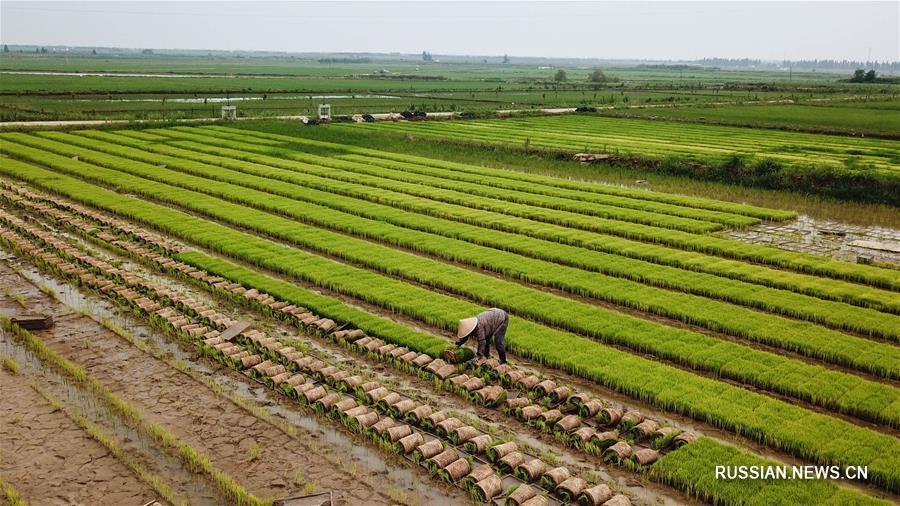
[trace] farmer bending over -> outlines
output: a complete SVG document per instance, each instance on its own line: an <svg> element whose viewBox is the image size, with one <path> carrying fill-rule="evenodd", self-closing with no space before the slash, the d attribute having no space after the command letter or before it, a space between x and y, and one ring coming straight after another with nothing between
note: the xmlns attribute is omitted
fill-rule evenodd
<svg viewBox="0 0 900 506"><path fill-rule="evenodd" d="M455 344L460 347L473 335L475 340L478 359L485 359L489 357L491 339L494 339L499 358L501 364L506 363L506 352L505 333L507 329L509 318L508 314L503 310L498 308L491 308L474 317L467 318L459 321L458 336L459 340Z"/></svg>

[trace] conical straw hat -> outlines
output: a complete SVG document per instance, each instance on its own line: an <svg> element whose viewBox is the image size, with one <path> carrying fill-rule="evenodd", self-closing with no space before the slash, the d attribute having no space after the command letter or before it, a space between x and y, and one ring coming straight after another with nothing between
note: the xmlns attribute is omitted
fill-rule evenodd
<svg viewBox="0 0 900 506"><path fill-rule="evenodd" d="M458 334L458 338L462 338L469 335L472 331L476 328L478 321L477 317L470 317L459 321Z"/></svg>

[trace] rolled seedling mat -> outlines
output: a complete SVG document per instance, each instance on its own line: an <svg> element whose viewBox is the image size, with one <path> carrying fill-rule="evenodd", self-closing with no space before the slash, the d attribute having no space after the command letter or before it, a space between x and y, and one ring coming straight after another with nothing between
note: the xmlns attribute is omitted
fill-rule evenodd
<svg viewBox="0 0 900 506"><path fill-rule="evenodd" d="M654 448L661 449L671 444L675 437L676 437L680 434L679 430L673 427L664 426L657 429L652 435L652 441Z"/></svg>
<svg viewBox="0 0 900 506"><path fill-rule="evenodd" d="M391 358L395 360L409 352L409 349L405 347L397 347L388 354L392 357Z"/></svg>
<svg viewBox="0 0 900 506"><path fill-rule="evenodd" d="M459 452L452 448L447 448L447 449L425 461L425 465L430 474L435 474L441 469L460 458Z"/></svg>
<svg viewBox="0 0 900 506"><path fill-rule="evenodd" d="M431 406L425 404L418 406L411 411L406 414L405 419L407 422L415 425L419 425L432 414L433 414L433 410Z"/></svg>
<svg viewBox="0 0 900 506"><path fill-rule="evenodd" d="M396 425L392 427L387 430L386 440L392 443L395 443L406 437L412 435L412 427L407 424L402 424L400 425Z"/></svg>
<svg viewBox="0 0 900 506"><path fill-rule="evenodd" d="M525 462L526 457L522 452L514 451L502 457L497 463L502 474L512 474L518 466Z"/></svg>
<svg viewBox="0 0 900 506"><path fill-rule="evenodd" d="M386 434L387 430L393 427L397 424L393 418L387 416L380 419L374 424L368 428L371 433L375 435L382 436Z"/></svg>
<svg viewBox="0 0 900 506"><path fill-rule="evenodd" d="M481 434L465 442L464 447L465 451L471 454L476 455L484 453L493 440L492 436L485 434Z"/></svg>
<svg viewBox="0 0 900 506"><path fill-rule="evenodd" d="M558 486L556 490L556 494L562 502L567 503L574 501L587 487L588 483L583 479L579 477L570 477Z"/></svg>
<svg viewBox="0 0 900 506"><path fill-rule="evenodd" d="M332 392L320 399L315 402L313 407L318 411L323 413L327 411L335 404L344 398L340 393Z"/></svg>
<svg viewBox="0 0 900 506"><path fill-rule="evenodd" d="M308 399L304 396L306 392L319 388L320 386L319 384L312 381L308 377L306 382L294 388L296 395L297 400L302 403L306 403Z"/></svg>
<svg viewBox="0 0 900 506"><path fill-rule="evenodd" d="M471 493L471 489L477 483L492 475L496 475L494 469L488 464L481 464L473 468L469 474L462 478L460 485L465 489Z"/></svg>
<svg viewBox="0 0 900 506"><path fill-rule="evenodd" d="M630 500L627 496L619 494L614 496L609 500L602 506L633 506Z"/></svg>
<svg viewBox="0 0 900 506"><path fill-rule="evenodd" d="M388 412L391 405L392 405L404 399L399 393L395 392L389 392L388 394L381 398L377 400L375 408L383 412Z"/></svg>
<svg viewBox="0 0 900 506"><path fill-rule="evenodd" d="M463 444L472 439L482 434L481 432L471 426L462 426L452 430L449 434L449 438L452 443L456 445Z"/></svg>
<svg viewBox="0 0 900 506"><path fill-rule="evenodd" d="M565 467L556 467L544 473L540 480L540 486L546 490L554 492L559 485L571 477L569 470Z"/></svg>
<svg viewBox="0 0 900 506"><path fill-rule="evenodd" d="M520 409L533 403L528 397L523 396L521 397L507 398L507 399L504 405L504 411L510 414L515 413L515 409Z"/></svg>
<svg viewBox="0 0 900 506"><path fill-rule="evenodd" d="M538 419L543 413L543 408L539 405L535 404L531 404L522 408L517 412L521 414L517 417L525 421L529 421Z"/></svg>
<svg viewBox="0 0 900 506"><path fill-rule="evenodd" d="M401 399L397 402L389 406L389 413L393 416L397 418L402 418L408 413L415 409L417 406L416 402L412 400L407 398L408 399Z"/></svg>
<svg viewBox="0 0 900 506"><path fill-rule="evenodd" d="M380 400L388 396L392 392L385 387L379 387L366 392L363 397L367 403L376 403Z"/></svg>
<svg viewBox="0 0 900 506"><path fill-rule="evenodd" d="M455 483L471 472L471 468L470 463L464 458L459 458L438 471L438 476L444 481L450 483Z"/></svg>
<svg viewBox="0 0 900 506"><path fill-rule="evenodd" d="M659 429L659 423L653 420L645 420L632 427L629 431L629 436L636 441L640 441L652 437L655 432Z"/></svg>
<svg viewBox="0 0 900 506"><path fill-rule="evenodd" d="M429 431L434 431L439 423L449 418L449 414L445 411L439 411L429 415L421 421L422 427Z"/></svg>
<svg viewBox="0 0 900 506"><path fill-rule="evenodd" d="M505 506L519 506L528 500L540 494L539 490L526 483L519 486L508 496L505 502Z"/></svg>
<svg viewBox="0 0 900 506"><path fill-rule="evenodd" d="M437 370L433 374L442 380L446 379L454 373L456 372L456 366L449 364L447 364Z"/></svg>
<svg viewBox="0 0 900 506"><path fill-rule="evenodd" d="M619 434L615 431L605 431L596 433L592 436L590 442L594 445L601 449L605 449L617 443L619 439Z"/></svg>
<svg viewBox="0 0 900 506"><path fill-rule="evenodd" d="M503 490L503 484L501 479L497 475L492 473L492 474L478 482L472 487L472 497L478 502L485 503L502 494Z"/></svg>
<svg viewBox="0 0 900 506"><path fill-rule="evenodd" d="M454 417L450 417L436 424L435 432L441 437L448 438L450 433L455 430L459 428L464 426L464 422Z"/></svg>
<svg viewBox="0 0 900 506"><path fill-rule="evenodd" d="M341 385L344 379L350 376L349 372L343 370L339 370L329 375L326 379L330 384L337 386Z"/></svg>
<svg viewBox="0 0 900 506"><path fill-rule="evenodd" d="M546 430L554 426L557 422L563 418L563 413L558 409L551 409L549 410L543 411L536 421L538 426L542 429Z"/></svg>
<svg viewBox="0 0 900 506"><path fill-rule="evenodd" d="M354 405L347 408L343 411L341 418L349 425L351 420L360 415L370 412L369 407L361 405L355 405L355 402Z"/></svg>
<svg viewBox="0 0 900 506"><path fill-rule="evenodd" d="M320 385L315 388L303 392L303 397L305 398L307 403L312 403L326 396L327 392L324 386Z"/></svg>
<svg viewBox="0 0 900 506"><path fill-rule="evenodd" d="M272 382L275 386L279 386L289 379L294 374L290 371L286 371L282 373L271 378Z"/></svg>
<svg viewBox="0 0 900 506"><path fill-rule="evenodd" d="M473 392L479 390L485 386L485 383L483 379L479 377L473 377L469 379L469 380L462 384L462 388L469 392Z"/></svg>
<svg viewBox="0 0 900 506"><path fill-rule="evenodd" d="M417 432L414 432L402 438L395 444L395 448L399 453L406 454L412 453L419 446L424 443L424 439L421 433Z"/></svg>
<svg viewBox="0 0 900 506"><path fill-rule="evenodd" d="M532 498L522 503L521 506L550 506L553 504L550 499L543 495L537 495Z"/></svg>
<svg viewBox="0 0 900 506"><path fill-rule="evenodd" d="M535 375L529 375L522 378L515 383L516 387L522 390L526 391L530 391L534 390L541 381L539 377Z"/></svg>
<svg viewBox="0 0 900 506"><path fill-rule="evenodd" d="M364 348L365 348L367 352L375 352L379 348L385 344L382 340L376 338L372 340L365 344Z"/></svg>
<svg viewBox="0 0 900 506"><path fill-rule="evenodd" d="M408 364L412 364L419 355L416 351L410 351L405 354L400 356L398 359L402 362Z"/></svg>
<svg viewBox="0 0 900 506"><path fill-rule="evenodd" d="M595 417L600 411L603 407L603 401L596 399L590 399L583 403L582 405L578 407L578 414L584 418L588 418Z"/></svg>
<svg viewBox="0 0 900 506"><path fill-rule="evenodd" d="M261 363L262 359L260 355L250 355L241 359L241 365L245 368L251 368Z"/></svg>
<svg viewBox="0 0 900 506"><path fill-rule="evenodd" d="M590 443L592 438L596 432L592 427L587 426L583 426L570 434L570 442L580 448L582 448L585 444Z"/></svg>
<svg viewBox="0 0 900 506"><path fill-rule="evenodd" d="M629 444L623 441L620 441L603 451L603 457L604 461L617 464L623 462L631 456L633 450Z"/></svg>
<svg viewBox="0 0 900 506"><path fill-rule="evenodd" d="M425 368L425 370L432 373L435 373L441 368L448 364L442 359L435 359L429 363Z"/></svg>
<svg viewBox="0 0 900 506"><path fill-rule="evenodd" d="M526 376L523 372L516 370L511 370L503 374L501 378L501 382L504 386L509 387L514 386L518 386L520 383Z"/></svg>
<svg viewBox="0 0 900 506"><path fill-rule="evenodd" d="M518 451L518 446L513 440L508 442L502 443L489 448L486 452L486 455L489 461L495 463L507 455L514 452Z"/></svg>
<svg viewBox="0 0 900 506"><path fill-rule="evenodd" d="M373 340L374 339L368 336L363 337L352 342L354 345L359 347L361 348L365 348L367 344Z"/></svg>
<svg viewBox="0 0 900 506"><path fill-rule="evenodd" d="M467 348L459 347L454 348L447 348L442 353L442 357L447 363L456 364L464 362L470 359L472 355L472 351Z"/></svg>
<svg viewBox="0 0 900 506"><path fill-rule="evenodd" d="M605 484L599 484L592 487L587 488L582 491L578 498L578 504L581 506L600 506L613 497L613 493L609 486Z"/></svg>
<svg viewBox="0 0 900 506"><path fill-rule="evenodd" d="M641 466L646 466L651 464L657 461L659 457L657 450L647 448L645 449L641 449L633 452L630 458L633 462Z"/></svg>
<svg viewBox="0 0 900 506"><path fill-rule="evenodd" d="M571 387L563 386L559 386L550 392L550 397L553 402L558 402L560 403L568 401L571 395L572 391Z"/></svg>
<svg viewBox="0 0 900 506"><path fill-rule="evenodd" d="M547 470L546 465L542 459L538 458L533 458L527 460L518 465L514 471L514 475L521 480L528 483L532 483L539 480Z"/></svg>
<svg viewBox="0 0 900 506"><path fill-rule="evenodd" d="M575 392L571 392L569 396L565 400L567 404L577 410L587 402L590 400L590 396L585 393Z"/></svg>
<svg viewBox="0 0 900 506"><path fill-rule="evenodd" d="M414 450L413 454L414 460L420 463L435 456L444 451L444 445L439 439L433 439L422 444Z"/></svg>
<svg viewBox="0 0 900 506"><path fill-rule="evenodd" d="M513 368L507 364L501 364L494 368L492 372L491 376L495 378L501 378L508 372Z"/></svg>
<svg viewBox="0 0 900 506"><path fill-rule="evenodd" d="M369 411L365 413L357 416L350 420L350 428L354 430L363 431L376 423L379 419L379 415L373 411Z"/></svg>
<svg viewBox="0 0 900 506"><path fill-rule="evenodd" d="M619 427L621 431L628 430L644 421L644 415L637 411L629 411L624 414L619 422Z"/></svg>
<svg viewBox="0 0 900 506"><path fill-rule="evenodd" d="M339 416L339 417L343 417L344 413L349 410L358 406L356 399L349 397L345 397L344 397L332 406L332 413Z"/></svg>
<svg viewBox="0 0 900 506"><path fill-rule="evenodd" d="M377 352L378 354L383 356L388 355L397 348L397 346L393 344L386 344L378 348Z"/></svg>
<svg viewBox="0 0 900 506"><path fill-rule="evenodd" d="M675 437L674 442L676 448L679 448L693 441L698 437L695 433L691 432L683 432Z"/></svg>
<svg viewBox="0 0 900 506"><path fill-rule="evenodd" d="M330 378L331 375L339 371L337 367L332 365L321 369L317 372L317 376L324 381Z"/></svg>
<svg viewBox="0 0 900 506"><path fill-rule="evenodd" d="M549 379L547 379L542 381L535 386L533 390L536 396L541 397L549 396L557 387L556 383Z"/></svg>
<svg viewBox="0 0 900 506"><path fill-rule="evenodd" d="M582 419L577 415L571 414L563 417L556 422L553 428L558 431L567 433L577 428L581 427Z"/></svg>
<svg viewBox="0 0 900 506"><path fill-rule="evenodd" d="M455 386L461 386L471 378L468 374L460 374L447 379L451 384Z"/></svg>
<svg viewBox="0 0 900 506"><path fill-rule="evenodd" d="M601 409L596 418L601 425L616 425L623 419L624 411L620 408L604 407L606 408Z"/></svg>
<svg viewBox="0 0 900 506"><path fill-rule="evenodd" d="M425 367L435 360L429 355L423 353L418 355L412 362L414 366L421 367Z"/></svg>
<svg viewBox="0 0 900 506"><path fill-rule="evenodd" d="M502 387L498 385L489 385L475 392L475 399L477 403L487 407L494 407L501 403L506 399L507 391Z"/></svg>

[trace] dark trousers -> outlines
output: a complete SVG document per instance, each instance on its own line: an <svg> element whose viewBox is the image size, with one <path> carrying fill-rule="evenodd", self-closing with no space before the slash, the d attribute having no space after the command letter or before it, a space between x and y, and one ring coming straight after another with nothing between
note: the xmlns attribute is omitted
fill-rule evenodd
<svg viewBox="0 0 900 506"><path fill-rule="evenodd" d="M509 317L507 315L503 322L495 332L493 338L494 345L498 353L500 364L506 363L506 350L505 335L508 325ZM484 343L484 349L481 355L488 359L490 352L490 346L492 338L488 337Z"/></svg>

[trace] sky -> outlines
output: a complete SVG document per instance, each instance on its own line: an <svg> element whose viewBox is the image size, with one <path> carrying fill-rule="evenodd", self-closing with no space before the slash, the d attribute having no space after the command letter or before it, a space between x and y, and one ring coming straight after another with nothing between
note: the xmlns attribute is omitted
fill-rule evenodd
<svg viewBox="0 0 900 506"><path fill-rule="evenodd" d="M499 55L618 59L687 60L706 57L753 58L768 60L796 59L900 60L900 1L740 1L520 2L516 1L394 2L368 1L275 2L259 1L52 2L0 0L0 43L19 44L178 49L269 50L297 52L388 52L469 55Z"/></svg>

